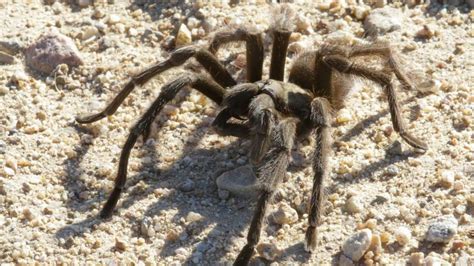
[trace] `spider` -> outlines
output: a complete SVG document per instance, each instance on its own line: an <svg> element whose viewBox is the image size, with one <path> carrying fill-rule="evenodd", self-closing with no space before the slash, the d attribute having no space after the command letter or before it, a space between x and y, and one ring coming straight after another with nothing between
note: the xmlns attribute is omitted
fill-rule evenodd
<svg viewBox="0 0 474 266"><path fill-rule="evenodd" d="M234 136L251 140L250 159L258 179L259 196L247 236L247 244L243 247L233 265L247 265L259 240L266 211L278 185L283 179L291 158L290 153L295 142L299 139L310 136L315 138L315 145L312 160L314 179L309 207L308 224L305 236L305 251L314 252L317 246L317 230L322 210L324 182L330 171L328 163L330 154L332 113L342 107L350 87L335 85L345 77L359 76L379 84L386 94L394 130L410 145L416 149L427 150L427 145L406 131L392 80L393 74L406 88L414 88L410 81L400 68L389 45L365 45L348 47L336 45L325 45L316 50L303 53L293 62L287 82L283 81L286 57L292 26L284 9L281 16L277 16L269 31L273 38L269 78L262 78L264 55L263 33L243 27L216 33L207 49L193 45L180 48L171 53L167 60L158 62L133 76L113 100L102 112L76 119L80 124L91 123L113 114L134 88L143 85L153 77L167 70L184 64L191 58L195 58L210 75L191 73L179 77L163 86L159 95L149 108L132 128L122 149L114 188L100 213L101 218L107 218L111 216L126 183L127 169L130 152L141 135L145 141L149 136L151 125L165 105L176 96L181 89L189 87L197 90L218 104L221 108L212 125L220 135ZM242 42L246 44L246 83L238 84L215 55L223 44ZM354 62L354 57L377 56L387 60L387 67L382 71Z"/></svg>

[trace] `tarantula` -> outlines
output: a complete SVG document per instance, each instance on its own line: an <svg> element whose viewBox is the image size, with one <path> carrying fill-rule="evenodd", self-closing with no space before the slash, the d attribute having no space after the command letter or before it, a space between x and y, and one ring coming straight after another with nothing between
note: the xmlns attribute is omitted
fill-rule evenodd
<svg viewBox="0 0 474 266"><path fill-rule="evenodd" d="M179 77L163 86L159 95L150 107L132 128L121 154L114 188L100 214L102 218L110 217L125 186L129 155L139 136L143 136L144 140L148 138L152 123L166 104L175 97L181 89L189 87L197 90L222 107L212 124L219 134L251 139L250 159L258 178L259 196L247 236L247 242L236 259L234 265L247 265L259 240L265 213L278 184L282 181L290 161L291 151L295 141L302 137L313 135L315 139L315 144L312 162L314 175L314 180L309 208L308 225L305 237L305 249L310 252L315 251L317 244L317 227L320 219L323 196L323 184L330 170L328 165L331 143L331 111L340 109L350 88L346 86L335 86L338 80L352 75L359 76L379 84L387 96L393 127L408 144L417 149L427 150L427 145L407 132L392 81L393 73L404 87L412 88L411 82L399 67L390 47L386 45L368 45L348 47L333 45L326 45L317 50L303 53L293 62L287 82L283 81L286 57L291 31L291 27L285 15L275 22L269 31L273 38L269 79L262 78L262 70L264 59L263 33L245 28L223 31L216 34L207 49L195 46L189 46L174 50L166 61L156 63L134 76L130 80L113 100L102 112L77 119L80 124L93 122L115 113L119 106L135 87L143 85L153 77L171 68L183 65L190 58L196 59L211 76L191 73ZM223 44L243 41L246 45L246 83L238 84L215 55ZM354 62L353 57L376 56L386 59L388 70L382 71Z"/></svg>

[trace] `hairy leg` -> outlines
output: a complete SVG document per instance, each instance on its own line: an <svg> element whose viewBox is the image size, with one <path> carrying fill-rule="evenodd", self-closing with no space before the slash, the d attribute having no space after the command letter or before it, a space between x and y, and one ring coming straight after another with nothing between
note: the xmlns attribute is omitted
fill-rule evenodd
<svg viewBox="0 0 474 266"><path fill-rule="evenodd" d="M265 94L258 94L251 102L249 108L249 119L252 126L253 140L250 154L250 158L253 163L257 163L261 161L263 157L267 152L270 144L271 131L275 126L277 122L277 113L273 99L269 95Z"/></svg>
<svg viewBox="0 0 474 266"><path fill-rule="evenodd" d="M290 31L276 30L273 33L273 39L274 37L273 43L271 59L270 74L269 73L270 79L273 79L283 81L284 77L285 64L286 60L287 50L289 44L289 40L291 33Z"/></svg>
<svg viewBox="0 0 474 266"><path fill-rule="evenodd" d="M402 84L404 88L413 90L414 88L410 80L406 75L401 69L394 55L392 50L389 45L375 44L370 45L362 46L356 46L351 48L349 55L349 57L358 56L367 56L374 55L381 56L388 59L388 63L391 69Z"/></svg>
<svg viewBox="0 0 474 266"><path fill-rule="evenodd" d="M254 252L254 248L258 244L266 211L278 184L283 180L285 173L290 161L290 154L294 142L296 127L296 119L292 118L288 118L280 122L274 130L272 135L272 146L268 153L264 156L262 162L257 165L257 171L258 181L261 186L261 193L259 197L254 215L251 222L247 237L247 243L243 248L236 259L233 265L247 265Z"/></svg>
<svg viewBox="0 0 474 266"><path fill-rule="evenodd" d="M313 169L314 177L310 203L310 208L308 218L308 226L305 237L305 250L309 252L315 252L317 247L317 227L320 222L321 213L323 212L322 205L324 198L324 181L327 177L330 170L328 162L328 158L330 153L331 140L330 123L331 125L330 105L326 98L315 98L311 104L311 115L310 117L312 126L315 128L315 148L313 156Z"/></svg>
<svg viewBox="0 0 474 266"><path fill-rule="evenodd" d="M230 118L235 118L243 120L244 117L248 117L250 101L259 93L259 87L253 83L245 83L234 86L226 92L226 93L222 103L223 108L214 120L213 125L217 132L222 135L230 135L238 137L249 138L250 136L250 128L247 120L241 123L229 122Z"/></svg>
<svg viewBox="0 0 474 266"><path fill-rule="evenodd" d="M223 92L224 89L218 84L205 78L193 75L187 75L178 78L172 82L168 83L162 88L161 92L157 98L141 118L133 127L122 150L119 163L118 171L113 190L102 210L100 216L103 218L107 218L111 216L113 211L124 188L126 182L128 161L131 151L139 136L149 131L152 123L164 106L167 103L174 98L181 89L187 86L191 86L210 98Z"/></svg>
<svg viewBox="0 0 474 266"><path fill-rule="evenodd" d="M209 51L192 46L188 46L175 50L167 60L155 64L132 77L130 80L113 100L104 110L96 114L76 118L77 122L82 124L87 123L91 123L110 115L114 114L118 108L135 87L143 85L155 76L165 71L183 64L190 58L193 57L202 65L221 86L226 87L236 85L235 81L220 62ZM222 100L223 94L213 98L219 105Z"/></svg>
<svg viewBox="0 0 474 266"><path fill-rule="evenodd" d="M246 44L246 50L247 70L246 68L247 80L249 82L255 82L261 80L262 76L264 55L264 51L262 34L245 28L238 28L240 29L219 32L215 35L209 47L209 51L213 54L216 54L221 46L228 43L236 42L240 42L244 41Z"/></svg>
<svg viewBox="0 0 474 266"><path fill-rule="evenodd" d="M426 150L428 149L427 145L422 141L413 136L407 132L405 124L402 118L399 103L390 76L382 72L357 64L355 64L345 57L336 55L326 56L323 60L330 66L340 72L360 76L371 80L378 83L383 87L388 99L389 107L394 129L408 144L415 148Z"/></svg>

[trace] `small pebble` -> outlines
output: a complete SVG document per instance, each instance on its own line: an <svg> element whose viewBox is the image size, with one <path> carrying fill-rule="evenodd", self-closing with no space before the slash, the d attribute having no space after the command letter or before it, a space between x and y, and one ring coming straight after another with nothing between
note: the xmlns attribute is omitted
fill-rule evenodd
<svg viewBox="0 0 474 266"><path fill-rule="evenodd" d="M348 110L344 108L339 111L337 116L336 118L336 122L340 124L348 122L352 120L352 116L349 110Z"/></svg>
<svg viewBox="0 0 474 266"><path fill-rule="evenodd" d="M249 165L245 165L232 170L224 173L217 178L216 183L219 190L225 190L237 196L247 198L252 198L257 196L258 192L255 185L256 181L256 176L251 166Z"/></svg>
<svg viewBox="0 0 474 266"><path fill-rule="evenodd" d="M358 213L362 211L363 207L364 207L361 199L357 196L351 196L346 202L345 207L346 205L346 210L350 213Z"/></svg>
<svg viewBox="0 0 474 266"><path fill-rule="evenodd" d="M411 238L411 231L409 228L402 226L400 227L399 227L395 230L394 235L396 240L401 246L405 246L406 245L410 242Z"/></svg>
<svg viewBox="0 0 474 266"><path fill-rule="evenodd" d="M374 253L376 259L381 255L383 251L381 239L380 235L376 234L373 234L372 236L371 243L369 249L370 250Z"/></svg>
<svg viewBox="0 0 474 266"><path fill-rule="evenodd" d="M13 169L9 167L5 166L3 169L3 171L7 176L11 176L15 175L15 173L14 169Z"/></svg>
<svg viewBox="0 0 474 266"><path fill-rule="evenodd" d="M111 14L110 16L109 14L109 17L107 21L107 24L112 25L116 24L121 21L121 17L120 16L115 14Z"/></svg>
<svg viewBox="0 0 474 266"><path fill-rule="evenodd" d="M449 170L443 170L438 174L440 186L441 185L446 188L450 188L453 186L455 178L455 175L453 171Z"/></svg>
<svg viewBox="0 0 474 266"><path fill-rule="evenodd" d="M400 171L398 167L395 165L389 165L386 169L385 171L386 175L390 176L394 176L398 175Z"/></svg>
<svg viewBox="0 0 474 266"><path fill-rule="evenodd" d="M344 255L350 258L354 261L358 261L370 247L372 236L372 232L368 229L364 229L349 237L344 243L342 249Z"/></svg>
<svg viewBox="0 0 474 266"><path fill-rule="evenodd" d="M190 254L189 253L185 248L181 247L179 249L178 247L175 251L176 256L177 255L182 255L180 256L186 257Z"/></svg>
<svg viewBox="0 0 474 266"><path fill-rule="evenodd" d="M391 234L388 232L384 232L380 234L380 239L382 243L387 244L389 241L390 243L391 238Z"/></svg>
<svg viewBox="0 0 474 266"><path fill-rule="evenodd" d="M194 190L195 188L195 184L192 180L188 179L186 180L182 183L181 184L179 187L180 190L184 192L189 192Z"/></svg>
<svg viewBox="0 0 474 266"><path fill-rule="evenodd" d="M298 215L297 211L289 206L288 204L284 203L280 203L277 211L273 212L270 217L271 217L274 223L281 225L286 224L290 224L295 223L298 219Z"/></svg>
<svg viewBox="0 0 474 266"><path fill-rule="evenodd" d="M365 18L364 23L364 28L367 34L374 36L378 35L382 35L388 32L396 31L401 29L403 15L401 11L392 7L387 6L383 8L379 8L372 10L370 14Z"/></svg>
<svg viewBox="0 0 474 266"><path fill-rule="evenodd" d="M422 266L424 262L424 253L420 252L416 252L411 254L408 262L413 266Z"/></svg>
<svg viewBox="0 0 474 266"><path fill-rule="evenodd" d="M116 238L115 244L115 248L120 251L126 251L127 249L127 243L124 241L120 239Z"/></svg>
<svg viewBox="0 0 474 266"><path fill-rule="evenodd" d="M435 36L437 32L436 31L434 27L434 25L424 25L423 28L416 33L416 37L423 39L430 39L434 36Z"/></svg>
<svg viewBox="0 0 474 266"><path fill-rule="evenodd" d="M190 211L186 217L186 222L190 223L198 221L202 219L202 217L199 213L193 212L191 210L191 213Z"/></svg>
<svg viewBox="0 0 474 266"><path fill-rule="evenodd" d="M185 24L181 24L180 28L179 29L175 40L175 44L177 47L187 45L192 43L192 35L190 31Z"/></svg>
<svg viewBox="0 0 474 266"><path fill-rule="evenodd" d="M99 32L99 30L94 26L88 26L82 31L82 35L81 39L83 40L87 40L92 37L97 35Z"/></svg>
<svg viewBox="0 0 474 266"><path fill-rule="evenodd" d="M273 261L278 258L282 254L282 250L278 249L278 248L276 245L267 243L261 243L257 245L256 249L259 255L269 261Z"/></svg>
<svg viewBox="0 0 474 266"><path fill-rule="evenodd" d="M429 226L425 237L427 241L437 243L446 243L450 241L457 233L458 221L454 216L450 215L446 215L438 218L431 222Z"/></svg>

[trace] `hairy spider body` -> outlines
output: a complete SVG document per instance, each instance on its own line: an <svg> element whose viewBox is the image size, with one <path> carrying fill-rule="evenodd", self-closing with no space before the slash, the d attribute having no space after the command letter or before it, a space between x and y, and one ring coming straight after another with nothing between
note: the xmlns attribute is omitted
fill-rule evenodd
<svg viewBox="0 0 474 266"><path fill-rule="evenodd" d="M291 32L289 24L289 9L283 5L280 11L283 16L277 16L271 32L273 39L269 79L262 79L262 69L264 57L263 39L262 34L244 28L220 32L216 34L208 49L191 46L181 48L173 52L167 60L155 64L134 76L107 107L100 113L77 119L78 123L90 123L113 114L136 85L143 85L151 78L166 70L184 64L189 58L195 58L211 76L192 73L178 78L164 85L159 95L146 112L132 128L121 153L115 186L100 215L104 218L110 217L125 186L129 154L140 135L145 139L149 136L151 125L166 103L173 99L180 90L186 87L190 87L199 91L219 105L221 109L213 122L213 126L219 134L228 135L251 139L250 158L257 175L259 195L255 212L248 231L247 242L236 259L234 265L247 265L259 240L266 211L277 186L282 180L289 164L294 143L300 137L311 135L316 140L312 162L314 178L308 214L308 226L305 239L305 250L312 252L317 248L317 229L322 211L324 181L330 172L328 163L331 144L331 113L343 106L345 97L350 89L349 75L359 76L373 81L381 86L387 96L393 127L407 143L415 148L426 150L427 146L406 131L392 81L392 72L404 87L412 88L410 81L400 69L389 46L381 45L370 45L353 47L333 46L324 46L315 51L303 53L293 63L287 82L283 82L287 47ZM245 42L247 61L247 83L238 84L215 56L221 45L232 42ZM382 72L366 66L354 63L352 58L358 56L377 56L387 59L389 72Z"/></svg>

